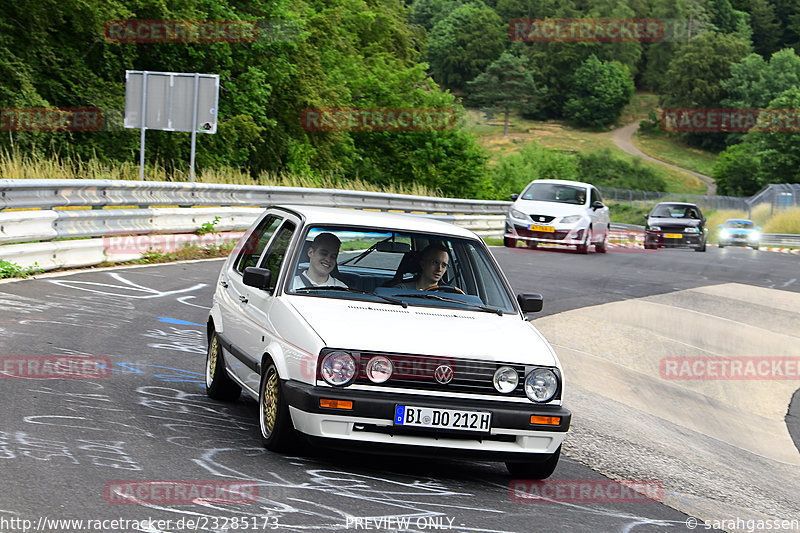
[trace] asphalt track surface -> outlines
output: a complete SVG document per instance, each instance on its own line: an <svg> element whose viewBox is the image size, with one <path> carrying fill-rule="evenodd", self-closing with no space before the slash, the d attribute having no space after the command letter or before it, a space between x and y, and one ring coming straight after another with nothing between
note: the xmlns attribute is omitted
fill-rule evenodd
<svg viewBox="0 0 800 533"><path fill-rule="evenodd" d="M32 520L30 530L62 532L96 530L139 531L356 531L360 530L457 531L685 531L688 516L655 501L630 499L624 502L514 501L509 490L510 480L502 464L366 456L341 452L301 450L295 455L276 455L260 447L254 402L244 398L230 405L207 399L203 383L205 352L204 326L221 260L96 271L0 284L0 353L4 356L47 356L80 355L107 358L112 371L103 378L66 380L0 379L4 407L0 412L0 532L22 531L23 519ZM542 292L546 303L542 315L728 281L799 292L800 269L797 256L730 248L699 253L686 250L613 252L580 256L571 251L492 249L517 292ZM110 492L125 481L184 481L195 483L208 480L256 483L246 502L130 502ZM150 518L172 523L95 529L48 522L57 519L141 521ZM604 480L598 473L563 456L552 480ZM797 395L786 421L797 444L799 433ZM398 528L399 518L408 519L408 527Z"/></svg>

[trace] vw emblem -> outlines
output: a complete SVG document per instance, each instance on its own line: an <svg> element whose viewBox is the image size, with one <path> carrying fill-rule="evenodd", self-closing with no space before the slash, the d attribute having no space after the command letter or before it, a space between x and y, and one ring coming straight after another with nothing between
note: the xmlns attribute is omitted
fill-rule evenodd
<svg viewBox="0 0 800 533"><path fill-rule="evenodd" d="M453 370L450 366L446 365L441 365L436 368L434 375L437 382L441 384L445 385L451 382L453 378L454 374Z"/></svg>

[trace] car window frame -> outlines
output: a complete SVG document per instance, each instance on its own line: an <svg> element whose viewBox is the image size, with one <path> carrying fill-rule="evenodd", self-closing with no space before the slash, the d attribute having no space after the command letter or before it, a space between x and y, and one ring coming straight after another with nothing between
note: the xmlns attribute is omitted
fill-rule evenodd
<svg viewBox="0 0 800 533"><path fill-rule="evenodd" d="M515 313L524 317L514 291L496 259L484 242L478 238L467 236L447 234L412 229L381 226L351 225L341 225L334 223L313 222L305 223L295 231L295 239L291 258L288 263L284 262L282 270L288 271L296 267L299 255L310 231L316 228L337 229L357 232L358 231L382 233L408 233L423 236L429 236L429 240L454 239L466 241L474 243L476 247L482 247L488 262L492 265L497 275ZM290 292L292 277L287 275L280 283L280 288L283 294L305 297L305 296L340 299L339 295L329 295L300 292ZM440 308L442 306L428 305L423 301L415 302L415 306ZM374 301L358 298L347 298L360 301ZM472 310L465 306L462 310Z"/></svg>
<svg viewBox="0 0 800 533"><path fill-rule="evenodd" d="M279 226L273 233L268 244L259 259L258 264L259 268L267 268L266 261L274 249L278 239L284 231L290 225L294 227L290 231L289 239L286 245L286 250L279 266L277 275L272 271L274 283L271 288L262 289L268 294L272 296L277 296L276 292L281 283L281 277L286 269L286 257L291 254L292 248L299 226L298 222L285 217Z"/></svg>
<svg viewBox="0 0 800 533"><path fill-rule="evenodd" d="M256 242L260 242L261 236L271 224L263 225L268 219L273 218L278 219L279 223L264 246L264 248L258 256L255 264L249 266L257 266L261 264L265 252L268 250L275 235L281 228L286 217L273 212L267 212L260 218L254 226L252 231L247 234L242 242L242 248L236 256L231 265L230 270L242 277L244 268L240 271L238 267L241 259L245 251L248 242L253 235L262 227Z"/></svg>

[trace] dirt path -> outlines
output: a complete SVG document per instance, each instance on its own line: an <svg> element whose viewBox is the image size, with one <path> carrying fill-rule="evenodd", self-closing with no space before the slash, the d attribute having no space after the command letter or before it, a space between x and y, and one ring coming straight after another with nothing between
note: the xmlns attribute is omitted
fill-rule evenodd
<svg viewBox="0 0 800 533"><path fill-rule="evenodd" d="M716 194L716 185L714 181L711 177L668 163L652 157L642 152L633 145L632 136L638 128L639 122L637 121L617 129L610 132L612 138L617 146L624 151L632 155L638 156L646 160L668 167L686 172L697 178L707 186L706 194L711 195Z"/></svg>

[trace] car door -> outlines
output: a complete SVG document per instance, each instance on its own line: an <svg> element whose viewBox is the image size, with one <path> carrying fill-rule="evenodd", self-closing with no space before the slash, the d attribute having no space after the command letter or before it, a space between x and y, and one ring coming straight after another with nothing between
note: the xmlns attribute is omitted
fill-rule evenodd
<svg viewBox="0 0 800 533"><path fill-rule="evenodd" d="M260 362L266 348L273 340L283 341L270 319L270 313L280 293L279 289L288 275L286 261L300 221L291 216L287 216L272 237L257 266L270 270L272 274L269 287L262 289L247 286L243 287L244 298L241 303L244 316L239 342L246 357L246 374L242 380L245 385L257 392L260 381Z"/></svg>
<svg viewBox="0 0 800 533"><path fill-rule="evenodd" d="M247 329L248 316L246 312L249 290L243 283L243 273L245 268L258 265L275 233L284 221L285 214L275 211L268 211L255 226L251 233L244 238L242 247L235 259L227 264L220 281L221 289L218 294L223 325L221 337L225 364L238 380L243 382L252 370L247 364L256 356L248 353L243 339Z"/></svg>
<svg viewBox="0 0 800 533"><path fill-rule="evenodd" d="M602 232L607 232L609 227L610 221L609 208L605 205L601 208L596 210L591 208L594 202L598 201L602 203L602 199L599 190L591 186L590 190L590 210L592 221L592 226L596 235L598 235Z"/></svg>

